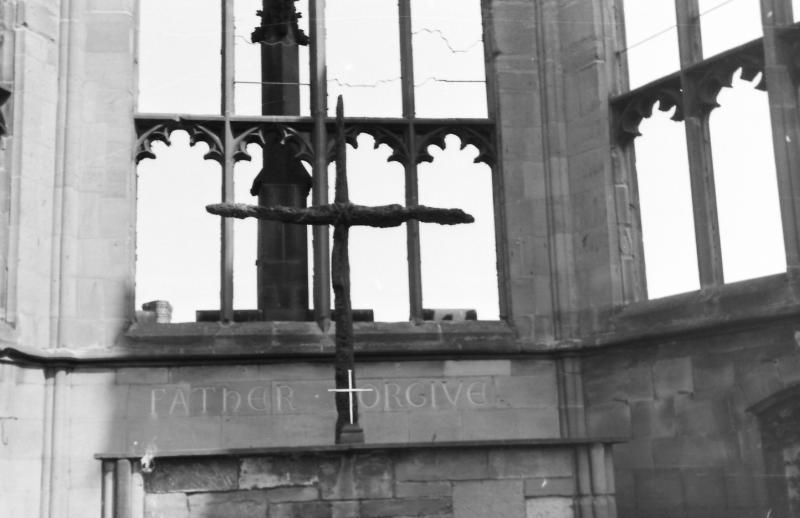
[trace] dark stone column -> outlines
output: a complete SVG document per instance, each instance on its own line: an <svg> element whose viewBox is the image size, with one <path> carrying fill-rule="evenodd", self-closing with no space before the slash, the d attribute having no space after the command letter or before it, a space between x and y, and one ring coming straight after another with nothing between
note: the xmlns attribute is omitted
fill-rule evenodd
<svg viewBox="0 0 800 518"><path fill-rule="evenodd" d="M306 320L308 308L308 270L306 229L305 225L286 225L276 222L258 220L258 255L257 259L258 307L264 320ZM305 36L297 30L293 0L263 0L262 26L253 33L253 41L261 41L262 71L262 114L267 115L299 115L299 84L298 43L306 44ZM253 183L251 194L258 197L260 206L276 206L306 207L306 198L311 187L311 178L299 160L274 137L263 147L263 168Z"/></svg>

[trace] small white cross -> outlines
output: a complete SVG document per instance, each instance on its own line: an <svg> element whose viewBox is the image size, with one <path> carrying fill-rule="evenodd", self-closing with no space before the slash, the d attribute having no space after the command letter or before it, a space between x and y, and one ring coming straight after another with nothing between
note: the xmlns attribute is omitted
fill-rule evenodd
<svg viewBox="0 0 800 518"><path fill-rule="evenodd" d="M352 371L351 369L348 369L348 389L328 389L328 391L333 392L347 392L349 399L349 410L350 424L354 424L353 419L353 409L354 407L353 394L355 392L372 391L375 389L353 388Z"/></svg>

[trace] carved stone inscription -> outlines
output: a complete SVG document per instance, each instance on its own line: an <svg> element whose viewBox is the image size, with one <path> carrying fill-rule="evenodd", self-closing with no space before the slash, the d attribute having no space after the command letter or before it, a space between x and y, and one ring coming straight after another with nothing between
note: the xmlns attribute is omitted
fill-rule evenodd
<svg viewBox="0 0 800 518"><path fill-rule="evenodd" d="M314 381L252 381L232 383L184 384L156 386L149 389L147 405L150 418L167 418L171 417L330 413L335 411L333 397L328 390L331 386L330 382ZM422 410L475 409L496 407L491 377L475 377L473 378L370 380L361 380L357 386L371 390L358 393L360 409L366 412L388 412Z"/></svg>

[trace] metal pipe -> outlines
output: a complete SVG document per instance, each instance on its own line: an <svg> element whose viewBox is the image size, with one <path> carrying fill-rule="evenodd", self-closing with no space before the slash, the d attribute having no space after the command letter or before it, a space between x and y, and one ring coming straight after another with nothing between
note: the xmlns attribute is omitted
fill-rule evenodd
<svg viewBox="0 0 800 518"><path fill-rule="evenodd" d="M312 144L314 151L314 160L312 166L312 204L318 206L328 204L328 185L327 170L328 166L327 145L327 134L325 122L327 114L327 83L325 41L325 0L310 0L309 15L310 43L310 101L311 115L313 119ZM330 261L329 230L327 225L314 226L313 233L314 265L314 305L315 319L323 330L330 325Z"/></svg>

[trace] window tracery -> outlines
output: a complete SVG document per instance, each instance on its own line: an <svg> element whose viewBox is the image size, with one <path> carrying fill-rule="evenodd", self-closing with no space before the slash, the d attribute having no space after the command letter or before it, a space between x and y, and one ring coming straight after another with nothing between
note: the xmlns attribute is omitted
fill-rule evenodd
<svg viewBox="0 0 800 518"><path fill-rule="evenodd" d="M232 109L235 82L232 67L236 45L232 43L233 25L233 0L221 0L224 26L222 37L222 113L212 115L154 114L138 113L135 122L138 139L135 152L136 161L155 158L153 142L170 143L170 135L179 129L188 132L191 146L201 142L209 146L204 158L218 162L222 167L222 201L230 201L234 164L252 159L247 146L254 144L263 148L267 142L277 139L297 159L311 166L314 178L313 203L318 204L327 199L327 166L334 161L333 120L327 116L326 98L329 81L325 75L325 1L309 0L309 14L296 12L293 0L271 3L281 9L261 13L265 23L276 17L281 19L279 32L256 30L253 34L254 41L287 42L305 43L303 30L297 23L299 13L309 20L310 67L308 84L312 115L236 115ZM367 134L374 138L376 148L385 143L391 150L388 161L400 163L405 169L405 204L416 204L417 164L433 161L428 146L444 148L446 135L455 135L460 139L462 149L471 144L479 150L475 161L492 166L495 161L495 122L489 118L422 118L415 115L414 99L413 55L410 16L413 0L400 0L398 17L401 53L401 83L403 94L403 115L399 117L346 117L347 142L355 149L359 135ZM315 321L330 318L327 234L317 233L314 237L314 295ZM234 320L232 259L230 251L233 242L232 227L223 222L222 231L220 320ZM408 237L410 318L417 321L424 320L420 272L419 236L411 222Z"/></svg>

